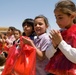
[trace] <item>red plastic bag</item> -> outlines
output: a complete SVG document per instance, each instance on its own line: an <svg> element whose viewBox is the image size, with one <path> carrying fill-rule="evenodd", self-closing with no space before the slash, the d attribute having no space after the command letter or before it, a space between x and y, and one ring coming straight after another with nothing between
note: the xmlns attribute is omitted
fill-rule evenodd
<svg viewBox="0 0 76 75"><path fill-rule="evenodd" d="M13 75L13 69L14 63L16 59L16 57L17 57L19 52L18 51L15 46L13 46L10 48L8 49L10 50L6 61L4 71L3 69L2 75Z"/></svg>
<svg viewBox="0 0 76 75"><path fill-rule="evenodd" d="M6 45L3 47L4 51L10 52L9 51L9 49L7 45Z"/></svg>
<svg viewBox="0 0 76 75"><path fill-rule="evenodd" d="M34 53L36 53L34 48L28 45L25 45L22 50L18 57L17 58L16 63L15 61L14 69L15 73L17 73L19 75L35 75L35 68L36 64L35 66L36 60L36 54Z"/></svg>
<svg viewBox="0 0 76 75"><path fill-rule="evenodd" d="M16 46L11 47L9 51L8 57L6 62L5 67L2 73L2 75L37 75L35 74L36 70L35 72L36 60L36 51L33 47L29 45L25 45L22 40L23 39L20 39L20 43L21 47L19 51L18 49L17 51Z"/></svg>

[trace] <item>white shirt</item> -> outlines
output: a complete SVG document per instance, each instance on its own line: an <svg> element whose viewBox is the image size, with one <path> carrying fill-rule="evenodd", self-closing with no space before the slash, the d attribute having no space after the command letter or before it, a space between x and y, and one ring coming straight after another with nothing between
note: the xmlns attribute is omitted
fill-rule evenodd
<svg viewBox="0 0 76 75"><path fill-rule="evenodd" d="M61 51L66 57L67 59L74 63L76 63L76 48L73 48L69 45L63 40L62 40L58 46L58 47ZM52 44L49 48L48 46L48 50L46 50L46 55L50 60L51 56L52 58L53 56L56 51L56 50L53 46Z"/></svg>

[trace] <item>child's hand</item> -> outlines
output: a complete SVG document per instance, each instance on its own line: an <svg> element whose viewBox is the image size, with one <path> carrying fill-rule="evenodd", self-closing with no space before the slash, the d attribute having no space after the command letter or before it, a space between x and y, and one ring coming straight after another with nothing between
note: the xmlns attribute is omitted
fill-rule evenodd
<svg viewBox="0 0 76 75"><path fill-rule="evenodd" d="M23 36L22 35L22 39L25 45L26 44L32 45L32 40L28 38L26 38Z"/></svg>
<svg viewBox="0 0 76 75"><path fill-rule="evenodd" d="M56 30L52 30L51 29L50 34L52 37L51 39L54 46L54 47L58 46L61 41L62 41L62 37L60 31Z"/></svg>

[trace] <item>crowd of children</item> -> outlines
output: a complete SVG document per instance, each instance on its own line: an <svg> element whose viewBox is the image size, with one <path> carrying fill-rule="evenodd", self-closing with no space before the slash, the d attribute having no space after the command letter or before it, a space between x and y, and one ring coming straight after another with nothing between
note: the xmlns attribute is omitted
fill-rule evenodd
<svg viewBox="0 0 76 75"><path fill-rule="evenodd" d="M56 18L56 22L61 29L59 30L54 30L54 29L49 31L50 35L47 34L47 30L49 26L49 23L47 18L43 15L39 15L34 18L35 19L29 18L25 19L22 24L23 30L23 32L22 32L18 29L14 27L9 27L7 32L6 35L0 33L0 75L76 75L76 41L75 43L76 37L76 7L74 3L70 0L62 0L57 3L55 7L54 12Z"/></svg>

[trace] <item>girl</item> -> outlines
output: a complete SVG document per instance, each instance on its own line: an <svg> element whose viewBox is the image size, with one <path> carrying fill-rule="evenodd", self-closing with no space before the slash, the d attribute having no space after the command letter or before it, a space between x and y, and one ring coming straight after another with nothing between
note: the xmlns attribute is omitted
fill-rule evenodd
<svg viewBox="0 0 76 75"><path fill-rule="evenodd" d="M16 45L17 50L19 47L20 41L21 31L17 29L15 29L14 34L15 39L16 39L13 43L13 45Z"/></svg>
<svg viewBox="0 0 76 75"><path fill-rule="evenodd" d="M45 53L47 49L51 44L50 38L49 37L46 32L47 29L49 24L48 21L48 19L44 16L42 15L38 15L40 16L36 16L34 20L34 29L37 36L38 37L34 40L34 44L32 40L26 39L27 38L23 37L23 40L25 44L27 43L32 46L36 49L37 58L36 59L36 75L47 75L48 74L44 69L49 60L47 58L45 55Z"/></svg>
<svg viewBox="0 0 76 75"><path fill-rule="evenodd" d="M59 2L56 4L56 7L54 11L56 19L56 21L59 27L63 29L60 31L56 30L52 30L50 33L51 37L52 36L51 40L52 39L53 46L51 45L46 52L46 56L50 58L51 58L49 63L47 65L45 69L46 69L46 71L50 72L56 75L76 75L76 57L75 59L76 55L76 48L75 50L76 46L76 41L75 43L76 37L76 26L75 22L76 23L75 19L76 15L76 10L75 5L72 1L68 0L64 0Z"/></svg>
<svg viewBox="0 0 76 75"><path fill-rule="evenodd" d="M13 45L13 41L15 40L14 33L15 27L9 27L7 32L7 36L6 41L8 49L9 48Z"/></svg>
<svg viewBox="0 0 76 75"><path fill-rule="evenodd" d="M30 18L28 18L24 20L22 24L23 29L24 31L22 35L25 36L31 37L29 38L33 40L34 40L35 33L34 32L34 20Z"/></svg>

